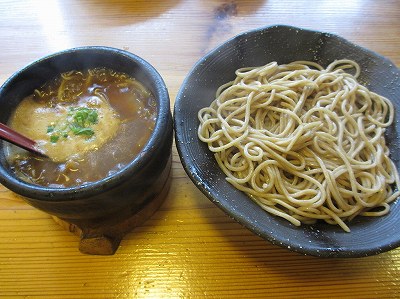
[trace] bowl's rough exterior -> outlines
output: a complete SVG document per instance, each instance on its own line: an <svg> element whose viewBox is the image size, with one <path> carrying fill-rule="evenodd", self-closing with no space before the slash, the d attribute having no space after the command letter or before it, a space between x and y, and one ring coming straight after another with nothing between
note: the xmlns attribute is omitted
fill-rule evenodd
<svg viewBox="0 0 400 299"><path fill-rule="evenodd" d="M82 47L67 50L48 56L34 62L16 73L5 82L0 88L0 122L6 123L12 112L21 100L47 81L63 72L96 67L106 67L129 74L143 83L155 96L158 106L158 116L154 130L147 144L136 158L118 173L99 181L78 187L56 189L43 187L26 183L16 177L10 170L5 159L3 147L3 142L0 142L0 183L21 196L29 203L35 207L48 213L72 222L85 222L85 220L113 218L117 213L120 219L124 215L128 217L138 211L161 192L167 183L170 172L173 129L168 91L163 80L154 67L141 58L131 53L114 48L104 47Z"/></svg>
<svg viewBox="0 0 400 299"><path fill-rule="evenodd" d="M352 233L346 233L339 227L321 223L311 226L296 227L285 220L268 214L243 193L237 190L225 180L225 176L218 166L211 152L197 137L198 121L197 114L200 109L209 105L215 98L215 92L219 86L234 79L236 69L243 67L263 65L275 60L280 64L300 60L311 60L326 66L335 59L352 59L359 63L362 71L359 81L373 91L390 98L398 111L400 107L400 70L387 59L373 52L353 44L342 38L332 34L301 29L287 26L278 25L246 32L229 40L213 50L197 62L184 81L177 96L174 109L175 136L177 148L184 168L197 187L213 202L231 217L258 235L273 243L300 253L324 257L358 257L377 254L400 246L400 231L397 226L400 221L400 201L394 202L388 215L376 218L357 218L349 224ZM398 115L394 125L386 131L386 136L392 158L397 166L400 166L399 138L400 126Z"/></svg>

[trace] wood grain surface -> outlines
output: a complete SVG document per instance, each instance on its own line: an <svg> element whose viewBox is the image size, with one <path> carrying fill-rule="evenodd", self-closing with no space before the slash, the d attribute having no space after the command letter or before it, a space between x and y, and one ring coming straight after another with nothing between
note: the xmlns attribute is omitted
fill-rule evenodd
<svg viewBox="0 0 400 299"><path fill-rule="evenodd" d="M146 223L135 229L124 238L116 254L110 257L82 255L78 250L78 238L54 222L50 216L31 207L4 187L0 185L0 298L255 298L400 298L400 249L367 258L351 259L325 259L303 256L273 245L256 236L229 218L196 189L182 168L178 154L174 146L172 187L164 204ZM222 1L212 0L128 1L29 0L10 1L0 0L0 84L15 71L34 60L59 50L83 45L103 45L124 49L143 57L157 68L168 85L172 106L181 83L195 62L210 50L226 40L243 31L274 24L284 24L334 33L383 55L400 65L400 0L344 0L328 1L264 0Z"/></svg>

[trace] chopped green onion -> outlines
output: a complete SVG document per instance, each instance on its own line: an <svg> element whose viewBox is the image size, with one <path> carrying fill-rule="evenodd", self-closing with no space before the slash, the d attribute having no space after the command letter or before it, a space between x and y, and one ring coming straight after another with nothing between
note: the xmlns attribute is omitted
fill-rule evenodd
<svg viewBox="0 0 400 299"><path fill-rule="evenodd" d="M50 125L47 127L47 133L50 133L54 131L55 127Z"/></svg>
<svg viewBox="0 0 400 299"><path fill-rule="evenodd" d="M83 135L90 136L94 135L94 130L91 128L86 127L82 127L78 125L74 124L71 124L70 127L71 131L76 135Z"/></svg>
<svg viewBox="0 0 400 299"><path fill-rule="evenodd" d="M74 135L83 135L89 138L95 134L94 130L90 126L98 122L98 113L96 109L89 108L83 107L71 107L68 112L68 116L65 123L58 126L54 125L49 125L47 128L47 133L52 133L50 136L50 142L55 143L59 140L60 136L66 138L70 135L68 134L71 130Z"/></svg>
<svg viewBox="0 0 400 299"><path fill-rule="evenodd" d="M59 136L57 135L51 135L50 137L50 141L53 143L55 143L59 140Z"/></svg>

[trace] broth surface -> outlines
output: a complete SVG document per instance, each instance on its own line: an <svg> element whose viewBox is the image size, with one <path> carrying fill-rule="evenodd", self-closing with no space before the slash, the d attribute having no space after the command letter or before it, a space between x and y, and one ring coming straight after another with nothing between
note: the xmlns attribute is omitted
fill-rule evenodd
<svg viewBox="0 0 400 299"><path fill-rule="evenodd" d="M157 115L156 101L151 93L139 82L126 74L103 68L96 68L83 71L73 71L65 73L44 85L22 101L9 121L9 125L17 131L36 141L40 147L51 159L44 158L33 155L10 144L6 146L6 153L11 167L15 173L25 181L51 187L68 187L80 185L102 179L118 171L127 165L140 151L147 142L154 128Z"/></svg>

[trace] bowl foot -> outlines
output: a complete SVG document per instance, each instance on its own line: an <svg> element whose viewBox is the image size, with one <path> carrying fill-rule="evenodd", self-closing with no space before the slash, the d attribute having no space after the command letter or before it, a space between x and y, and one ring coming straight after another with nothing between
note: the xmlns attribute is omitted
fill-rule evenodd
<svg viewBox="0 0 400 299"><path fill-rule="evenodd" d="M80 237L79 250L81 253L93 255L113 255L118 248L121 241L126 234L143 223L155 213L164 201L169 191L171 181L171 177L169 174L161 192L139 210L127 218L119 219L117 215L116 219L107 219L107 221L94 219L90 223L82 224L73 223L65 219L54 216L52 216L54 220L64 228Z"/></svg>

